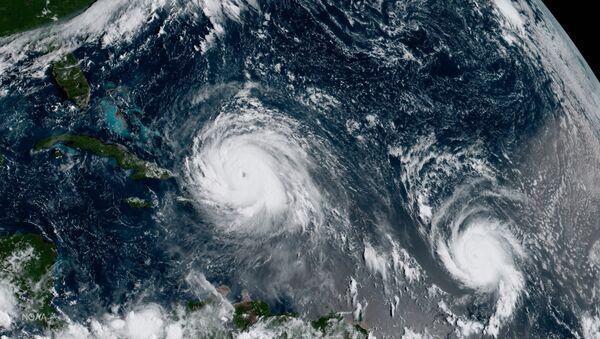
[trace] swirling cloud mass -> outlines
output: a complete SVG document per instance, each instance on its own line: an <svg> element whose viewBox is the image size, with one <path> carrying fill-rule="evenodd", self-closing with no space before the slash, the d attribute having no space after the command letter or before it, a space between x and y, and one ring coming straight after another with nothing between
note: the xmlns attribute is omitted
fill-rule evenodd
<svg viewBox="0 0 600 339"><path fill-rule="evenodd" d="M308 143L307 139L298 135L295 131L300 128L298 123L274 111L268 110L257 101L253 100L239 107L236 112L223 112L206 128L202 129L194 141L192 155L186 159L186 174L193 193L202 206L212 217L216 225L232 232L270 234L277 234L284 231L295 231L318 227L321 223L323 215L323 199L312 178L311 172L312 162L311 157L307 151Z"/></svg>
<svg viewBox="0 0 600 339"><path fill-rule="evenodd" d="M500 218L487 207L484 199L492 197L496 200L500 197L507 198L508 192L503 193L484 191L480 193L479 198L470 198L464 201L466 191L458 190L454 197L449 200L448 205L441 208L438 215L434 218L431 239L437 255L441 262L452 277L464 287L480 294L492 296L496 299L494 312L488 320L484 332L493 336L497 336L503 323L511 317L517 306L520 297L525 287L525 279L522 270L523 264L526 260L527 254L520 241L511 231L511 222Z"/></svg>

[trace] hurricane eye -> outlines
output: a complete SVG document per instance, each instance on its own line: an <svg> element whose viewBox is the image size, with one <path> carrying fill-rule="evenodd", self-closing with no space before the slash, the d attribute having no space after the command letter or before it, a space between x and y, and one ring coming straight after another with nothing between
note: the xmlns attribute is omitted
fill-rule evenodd
<svg viewBox="0 0 600 339"><path fill-rule="evenodd" d="M463 286L478 292L497 296L497 309L490 319L486 331L489 335L497 335L501 323L509 317L515 308L519 297L525 285L525 280L523 274L517 264L517 260L524 254L519 242L512 234L508 226L503 221L486 218L469 219L464 215L459 215L454 218L462 222L449 222L450 231L447 236L438 235L437 242L437 253L444 266L453 278Z"/></svg>
<svg viewBox="0 0 600 339"><path fill-rule="evenodd" d="M279 116L255 106L251 109L242 109L234 114L224 113L199 132L194 141L192 154L187 160L186 174L192 191L196 198L213 217L215 224L228 230L247 234L257 232L261 234L304 229L321 223L323 203L321 194L309 173L309 167L316 166L309 154L304 136L297 135L292 127L297 123L290 119Z"/></svg>

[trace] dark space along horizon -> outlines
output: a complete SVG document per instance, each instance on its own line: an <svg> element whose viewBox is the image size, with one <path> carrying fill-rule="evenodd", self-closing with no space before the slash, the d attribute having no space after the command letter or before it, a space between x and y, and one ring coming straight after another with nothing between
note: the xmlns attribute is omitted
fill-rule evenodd
<svg viewBox="0 0 600 339"><path fill-rule="evenodd" d="M598 47L598 27L599 23L598 18L597 3L593 2L578 2L576 6L571 2L563 0L542 0L566 32L584 57L590 67L594 72L597 78L600 78L600 50Z"/></svg>

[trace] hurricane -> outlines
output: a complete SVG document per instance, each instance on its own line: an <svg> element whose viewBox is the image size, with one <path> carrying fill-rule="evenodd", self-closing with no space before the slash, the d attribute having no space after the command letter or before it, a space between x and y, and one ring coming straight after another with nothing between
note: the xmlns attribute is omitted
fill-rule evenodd
<svg viewBox="0 0 600 339"><path fill-rule="evenodd" d="M0 24L0 312L0 338L374 338L598 338L600 323L600 82L541 0L373 1L309 0L280 1L260 0L38 0L2 2Z"/></svg>
<svg viewBox="0 0 600 339"><path fill-rule="evenodd" d="M299 135L300 124L279 112L267 109L255 100L244 99L242 105L234 108L235 112L222 112L194 138L191 155L185 161L186 174L192 193L205 211L211 215L215 224L228 231L249 234L253 233L274 235L284 232L291 232L315 230L322 224L325 202L319 189L313 179L314 159L308 151L312 146L306 136Z"/></svg>
<svg viewBox="0 0 600 339"><path fill-rule="evenodd" d="M472 186L459 189L445 204L434 217L432 224L431 243L439 259L447 271L460 285L478 294L489 295L496 299L494 312L488 320L484 331L489 335L498 336L502 324L512 316L525 286L525 278L521 268L526 260L527 254L519 239L510 230L516 227L510 220L503 220L502 213L497 213L499 203L493 200L503 199L508 200L517 198L505 190L489 191L482 188L482 183L478 182ZM473 195L473 186L479 188Z"/></svg>

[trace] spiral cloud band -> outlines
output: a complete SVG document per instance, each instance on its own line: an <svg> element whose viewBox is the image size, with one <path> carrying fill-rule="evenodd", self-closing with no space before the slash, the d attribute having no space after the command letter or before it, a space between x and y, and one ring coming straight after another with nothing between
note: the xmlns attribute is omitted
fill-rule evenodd
<svg viewBox="0 0 600 339"><path fill-rule="evenodd" d="M514 277L520 277L520 273L514 269L513 255L523 255L520 246L511 234L500 225L491 220L476 220L463 231L455 231L447 243L441 240L438 242L437 251L442 261L450 273L466 286L471 288L485 290L494 290L501 281L508 277L512 282Z"/></svg>
<svg viewBox="0 0 600 339"><path fill-rule="evenodd" d="M198 134L194 141L191 155L186 160L186 173L192 192L203 207L213 218L216 225L229 231L247 233L277 234L286 231L306 230L311 227L318 227L322 219L322 198L309 172L313 162L307 151L309 143L305 137L300 137L295 131L300 127L297 122L263 106L256 100L244 98L234 112L223 112L210 124Z"/></svg>
<svg viewBox="0 0 600 339"><path fill-rule="evenodd" d="M493 336L497 336L503 322L511 317L517 305L518 300L525 286L525 281L520 265L525 257L525 252L517 238L512 234L508 223L504 222L496 217L481 204L473 208L472 204L480 204L474 199L466 204L472 206L460 208L452 213L452 208L448 206L442 210L443 216L442 220L436 218L436 230L433 234L434 245L438 256L448 272L463 286L481 293L495 295L496 301L494 313L489 319L485 328L486 333ZM439 229L444 222L446 233Z"/></svg>

